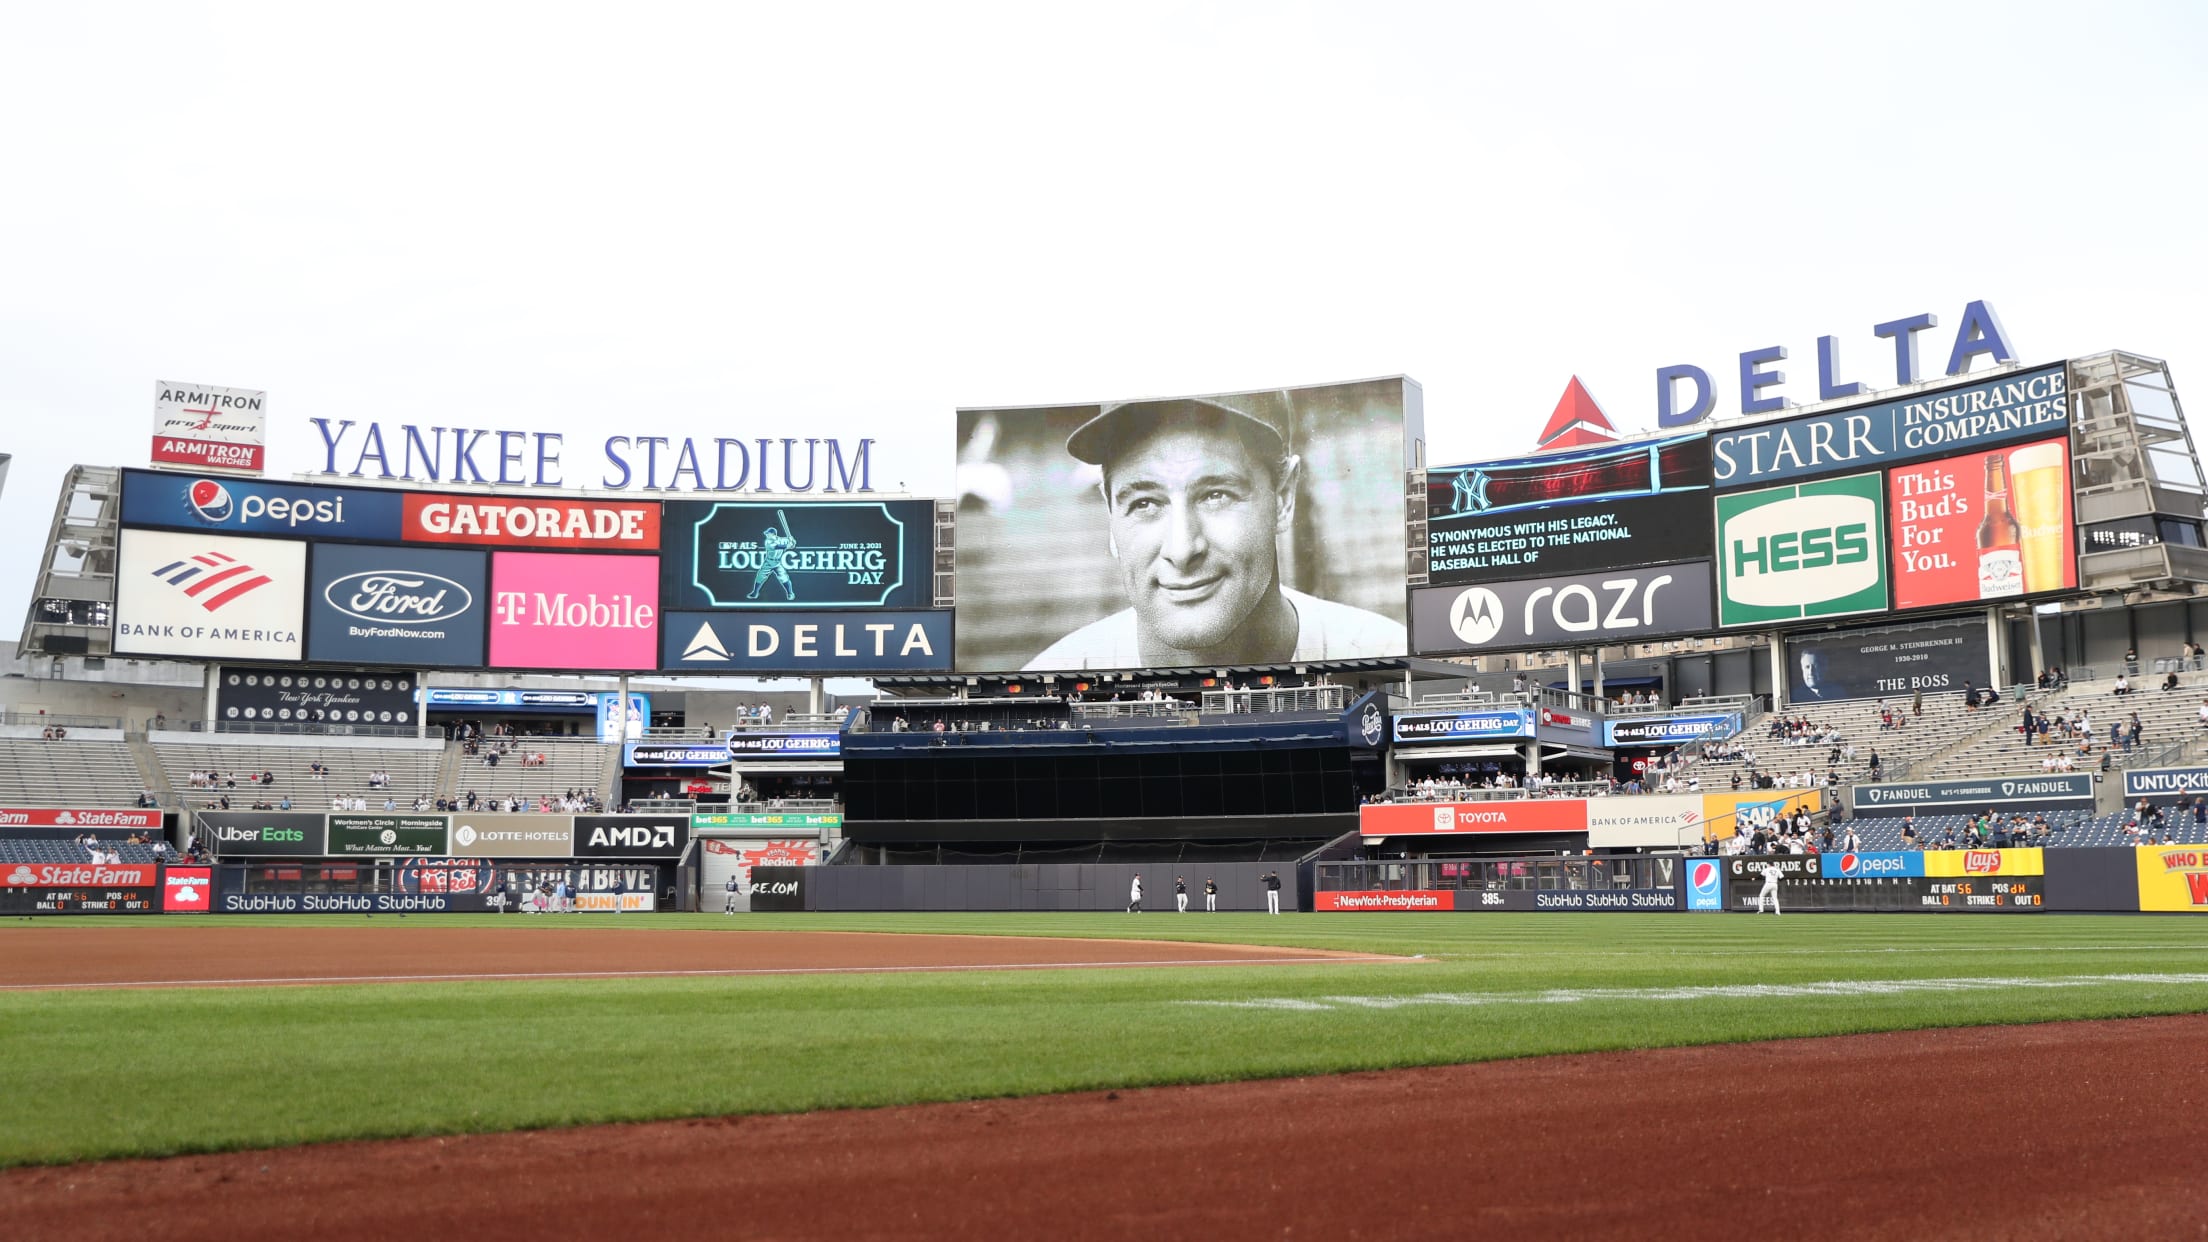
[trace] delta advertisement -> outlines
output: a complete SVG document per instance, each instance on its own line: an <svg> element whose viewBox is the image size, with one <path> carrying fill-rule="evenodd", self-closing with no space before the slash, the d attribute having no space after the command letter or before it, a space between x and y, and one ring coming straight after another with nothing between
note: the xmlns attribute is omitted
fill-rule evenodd
<svg viewBox="0 0 2208 1242"><path fill-rule="evenodd" d="M260 474L264 468L267 393L263 391L157 381L154 421L149 460L157 464L173 464Z"/></svg>
<svg viewBox="0 0 2208 1242"><path fill-rule="evenodd" d="M1927 813L1943 810L1969 810L2030 808L2039 810L2092 808L2094 802L2093 775L2086 772L2074 774L1854 785L1851 801L1857 815L1892 815Z"/></svg>
<svg viewBox="0 0 2208 1242"><path fill-rule="evenodd" d="M2058 439L1938 460L1888 471L1893 543L1892 571L1894 607L1899 610L2022 597L2076 589L2077 571L2067 441Z"/></svg>
<svg viewBox="0 0 2208 1242"><path fill-rule="evenodd" d="M1393 738L1396 743L1410 745L1484 739L1522 739L1534 736L1534 715L1529 709L1498 709L1440 715L1397 715L1393 721Z"/></svg>
<svg viewBox="0 0 2208 1242"><path fill-rule="evenodd" d="M1436 587L1512 581L1535 575L1603 573L1662 560L1686 560L1708 555L1704 532L1710 480L1709 440L1700 433L1626 444L1610 444L1428 471L1428 575Z"/></svg>
<svg viewBox="0 0 2208 1242"><path fill-rule="evenodd" d="M119 534L115 591L113 650L117 656L175 657L294 662L302 657L303 606L306 587L306 546L303 542L126 529Z"/></svg>
<svg viewBox="0 0 2208 1242"><path fill-rule="evenodd" d="M1706 715L1613 717L1604 719L1603 744L1611 748L1674 745L1729 736L1738 719L1735 715Z"/></svg>
<svg viewBox="0 0 2208 1242"><path fill-rule="evenodd" d="M659 630L657 557L521 552L497 552L492 557L489 662L495 668L648 671L657 668Z"/></svg>
<svg viewBox="0 0 2208 1242"><path fill-rule="evenodd" d="M1882 475L1871 473L1718 495L1714 502L1719 566L1718 619L1722 627L1767 625L1885 611L1888 600L1888 567Z"/></svg>
<svg viewBox="0 0 2208 1242"><path fill-rule="evenodd" d="M403 499L403 539L407 542L507 548L534 548L624 552L654 552L661 544L661 507L658 503L409 493Z"/></svg>
<svg viewBox="0 0 2208 1242"><path fill-rule="evenodd" d="M2208 913L2208 847L2196 846L2137 847L2136 858L2138 876L2139 908L2143 911Z"/></svg>
<svg viewBox="0 0 2208 1242"><path fill-rule="evenodd" d="M440 856L448 853L449 818L441 814L382 813L378 814L333 814L327 817L327 854L331 856Z"/></svg>
<svg viewBox="0 0 2208 1242"><path fill-rule="evenodd" d="M1911 625L1845 630L1791 637L1785 640L1789 703L1798 704L1888 698L1903 706L1917 692L1937 693L1963 690L1966 681L1983 688L1990 678L1990 649L1987 628L1981 618L1967 617Z"/></svg>
<svg viewBox="0 0 2208 1242"><path fill-rule="evenodd" d="M670 612L662 619L661 667L666 670L738 674L831 672L836 673L946 671L952 667L953 613L948 610L851 613L801 612L762 615L698 612Z"/></svg>
<svg viewBox="0 0 2208 1242"><path fill-rule="evenodd" d="M1360 831L1365 837L1498 834L1507 833L1586 833L1589 824L1588 801L1579 799L1517 799L1461 803L1401 803L1369 804L1360 808Z"/></svg>
<svg viewBox="0 0 2208 1242"><path fill-rule="evenodd" d="M480 668L483 663L489 608L487 554L479 551L317 544L312 547L307 616L307 656L312 661L422 668Z"/></svg>
<svg viewBox="0 0 2208 1242"><path fill-rule="evenodd" d="M389 490L226 478L214 479L187 474L126 469L122 473L121 526L219 534L264 535L305 539L397 542L400 534L401 493Z"/></svg>
<svg viewBox="0 0 2208 1242"><path fill-rule="evenodd" d="M1721 488L1764 483L1839 470L1894 466L2006 443L2067 435L2069 424L2065 364L2056 364L1958 386L1916 393L1894 400L1799 418L1752 424L1739 430L1711 433L1712 481Z"/></svg>
<svg viewBox="0 0 2208 1242"><path fill-rule="evenodd" d="M662 593L669 609L718 610L926 608L933 604L934 505L931 501L798 503L669 501L663 509L667 544L662 560Z"/></svg>
<svg viewBox="0 0 2208 1242"><path fill-rule="evenodd" d="M1415 589L1411 598L1411 638L1416 654L1444 654L1470 651L1539 648L1639 641L1679 634L1707 632L1712 628L1711 573L1708 561L1695 561L1569 577L1554 577L1471 586ZM1701 529L1706 517L1697 513L1695 529Z"/></svg>

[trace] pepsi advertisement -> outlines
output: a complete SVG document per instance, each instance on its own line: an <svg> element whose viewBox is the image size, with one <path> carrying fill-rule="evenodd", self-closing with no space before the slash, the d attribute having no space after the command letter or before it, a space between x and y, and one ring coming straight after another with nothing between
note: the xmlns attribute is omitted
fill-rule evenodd
<svg viewBox="0 0 2208 1242"><path fill-rule="evenodd" d="M926 608L933 604L934 505L931 501L798 503L669 501L663 509L662 594L669 610L784 610Z"/></svg>
<svg viewBox="0 0 2208 1242"><path fill-rule="evenodd" d="M247 535L267 535L329 539L398 541L401 533L402 493L389 490L329 486L125 469L120 521L123 526Z"/></svg>
<svg viewBox="0 0 2208 1242"><path fill-rule="evenodd" d="M307 607L309 661L429 668L482 667L487 631L487 554L481 551L318 544L312 546Z"/></svg>

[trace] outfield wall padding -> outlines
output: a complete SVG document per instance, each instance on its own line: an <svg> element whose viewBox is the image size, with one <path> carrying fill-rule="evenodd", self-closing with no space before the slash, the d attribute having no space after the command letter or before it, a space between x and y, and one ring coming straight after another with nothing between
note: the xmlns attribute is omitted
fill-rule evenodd
<svg viewBox="0 0 2208 1242"><path fill-rule="evenodd" d="M2137 851L2131 847L2079 847L2046 850L2045 896L2047 909L2061 911L2137 912L2140 908Z"/></svg>
<svg viewBox="0 0 2208 1242"><path fill-rule="evenodd" d="M1281 906L1284 911L1297 910L1298 878L1293 863L1232 862L1176 868L1171 864L912 865L754 868L753 885L796 884L798 891L766 904L754 897L754 909L793 908L829 912L886 911L1124 911L1132 878L1139 871L1145 883L1144 911L1174 913L1173 881L1177 874L1188 879L1191 913L1203 912L1202 885L1207 876L1219 882L1221 911L1262 911L1267 907L1261 878L1268 870L1280 874Z"/></svg>

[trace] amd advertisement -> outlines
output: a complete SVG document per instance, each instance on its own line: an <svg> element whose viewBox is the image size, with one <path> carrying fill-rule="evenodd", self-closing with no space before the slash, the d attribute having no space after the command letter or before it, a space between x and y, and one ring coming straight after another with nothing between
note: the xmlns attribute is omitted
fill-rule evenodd
<svg viewBox="0 0 2208 1242"><path fill-rule="evenodd" d="M1040 407L961 409L957 413L960 508L956 564L958 612L956 668L971 671L1062 671L1239 666L1406 655L1404 480L1423 432L1422 394L1414 382L1394 377L1304 388Z"/></svg>
<svg viewBox="0 0 2208 1242"><path fill-rule="evenodd" d="M839 502L669 501L663 507L662 597L669 609L720 610L926 608L933 604L933 501Z"/></svg>
<svg viewBox="0 0 2208 1242"><path fill-rule="evenodd" d="M688 842L690 825L687 815L654 816L650 815L609 816L575 816L573 832L573 856L580 859L676 859L682 855Z"/></svg>
<svg viewBox="0 0 2208 1242"><path fill-rule="evenodd" d="M317 544L312 548L308 609L307 657L317 662L391 665L408 668L483 666L489 607L487 554L480 551Z"/></svg>
<svg viewBox="0 0 2208 1242"><path fill-rule="evenodd" d="M1786 640L1789 702L1795 704L1882 698L1910 698L1915 692L1938 693L1963 691L1966 680L1983 689L1989 682L1990 652L1985 623L1976 617L1791 637Z"/></svg>
<svg viewBox="0 0 2208 1242"><path fill-rule="evenodd" d="M1706 632L1712 628L1711 573L1708 561L1698 561L1589 575L1496 582L1486 585L1416 589L1411 597L1411 633L1414 652L1423 655L1629 642L1685 633Z"/></svg>
<svg viewBox="0 0 2208 1242"><path fill-rule="evenodd" d="M1707 509L1710 480L1709 440L1698 433L1628 444L1611 444L1427 471L1429 581L1438 586L1509 581L1535 575L1596 573L1658 561L1697 558L1708 554Z"/></svg>
<svg viewBox="0 0 2208 1242"><path fill-rule="evenodd" d="M947 671L952 667L953 613L949 610L879 612L798 612L744 615L727 613L669 612L661 621L661 667L666 670L742 674L765 673Z"/></svg>
<svg viewBox="0 0 2208 1242"><path fill-rule="evenodd" d="M259 672L225 669L216 693L216 712L219 722L288 724L307 721L330 725L373 725L402 726L414 724L416 711L414 678L409 674L338 673L307 671Z"/></svg>

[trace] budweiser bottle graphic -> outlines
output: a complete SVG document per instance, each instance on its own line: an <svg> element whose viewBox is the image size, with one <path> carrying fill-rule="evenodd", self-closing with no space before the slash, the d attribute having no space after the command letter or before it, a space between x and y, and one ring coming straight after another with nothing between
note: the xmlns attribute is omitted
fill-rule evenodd
<svg viewBox="0 0 2208 1242"><path fill-rule="evenodd" d="M2023 532L2010 507L2006 457L1998 454L1987 457L1985 465L1985 496L1984 516L1977 530L1979 598L1990 599L2024 594L2022 546Z"/></svg>

